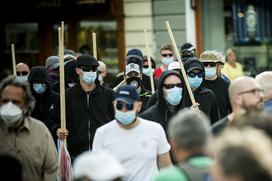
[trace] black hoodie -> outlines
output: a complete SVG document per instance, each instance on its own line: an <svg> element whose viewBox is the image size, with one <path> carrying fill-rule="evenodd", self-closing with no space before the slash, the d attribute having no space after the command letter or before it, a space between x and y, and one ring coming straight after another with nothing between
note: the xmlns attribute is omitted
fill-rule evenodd
<svg viewBox="0 0 272 181"><path fill-rule="evenodd" d="M165 98L164 99L163 86L164 79L171 75L175 75L180 78L183 84L184 85L184 82L180 76L176 71L173 70L169 71L164 71L160 77L158 85L157 96L157 100L158 100L155 105L151 106L148 110L145 111L141 114L140 115L141 118L153 121L161 124L165 131L167 130L168 121L169 121L171 117L177 113L178 111L179 110L185 107L185 102L187 102L189 101L185 100L186 98L187 91L185 87L186 86L183 86L183 90L182 95L183 93L182 99L178 105L176 106L174 111L170 111L168 104Z"/></svg>
<svg viewBox="0 0 272 181"><path fill-rule="evenodd" d="M213 91L204 87L203 86L205 82L205 70L203 65L200 61L195 58L190 58L185 62L184 67L184 68L187 74L194 69L199 69L202 73L203 71L203 80L200 86L193 92L196 102L200 104L199 107L199 109L203 112L210 118L211 124L212 124L220 119L220 115L218 106L217 102L216 97ZM190 104L190 101L189 103L186 104Z"/></svg>
<svg viewBox="0 0 272 181"><path fill-rule="evenodd" d="M51 130L52 126L51 115L54 109L59 98L59 95L51 90L51 88L49 76L46 68L42 66L35 66L34 68L33 66L29 74L28 80L30 84L31 88L32 95L34 96L36 100L36 104L31 116L41 121L46 124L49 129ZM38 81L41 81L47 84L47 88L44 93L40 94L38 94L34 91L33 87L33 83Z"/></svg>

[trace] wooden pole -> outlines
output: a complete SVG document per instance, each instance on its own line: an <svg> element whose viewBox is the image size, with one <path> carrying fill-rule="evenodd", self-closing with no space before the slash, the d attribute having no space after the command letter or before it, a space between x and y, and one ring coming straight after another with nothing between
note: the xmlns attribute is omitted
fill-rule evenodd
<svg viewBox="0 0 272 181"><path fill-rule="evenodd" d="M14 44L11 44L11 48L12 58L12 63L13 71L13 75L17 76L16 67L15 51L15 47Z"/></svg>
<svg viewBox="0 0 272 181"><path fill-rule="evenodd" d="M168 21L165 22L172 44L173 48L177 58L180 65L181 71L183 77L189 94L191 101L193 105L196 103L188 80L187 75L184 68L183 64L181 60L181 56L180 55L174 38L170 25Z"/></svg>
<svg viewBox="0 0 272 181"><path fill-rule="evenodd" d="M151 91L153 95L155 91L154 86L154 82L152 68L151 62L150 51L149 44L148 33L146 29L144 29L146 44L147 57L149 70L149 74L151 86Z"/></svg>
<svg viewBox="0 0 272 181"><path fill-rule="evenodd" d="M93 47L93 55L96 60L97 60L97 51L96 38L96 34L94 33L92 33Z"/></svg>
<svg viewBox="0 0 272 181"><path fill-rule="evenodd" d="M65 97L64 76L64 39L63 41L64 35L64 24L62 21L61 27L58 28L59 42L59 67L60 85L60 97L61 105L60 103L61 113L61 127L62 131L65 131L66 127L66 118L65 101Z"/></svg>

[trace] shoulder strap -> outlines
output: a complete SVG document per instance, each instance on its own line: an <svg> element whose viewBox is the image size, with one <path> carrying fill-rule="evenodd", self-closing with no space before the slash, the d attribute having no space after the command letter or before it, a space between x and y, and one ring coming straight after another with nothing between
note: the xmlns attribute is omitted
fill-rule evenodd
<svg viewBox="0 0 272 181"><path fill-rule="evenodd" d="M186 176L188 180L189 181L209 181L210 179L210 173L209 168L200 168L190 165L187 163L181 163L183 164L179 164L178 167Z"/></svg>

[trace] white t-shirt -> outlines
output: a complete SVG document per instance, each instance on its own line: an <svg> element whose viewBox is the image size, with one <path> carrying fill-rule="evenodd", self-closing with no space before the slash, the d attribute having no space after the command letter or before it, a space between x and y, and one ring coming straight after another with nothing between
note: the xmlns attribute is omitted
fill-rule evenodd
<svg viewBox="0 0 272 181"><path fill-rule="evenodd" d="M152 180L154 176L158 173L157 156L166 153L170 150L170 146L168 142L164 131L160 124L140 118L139 124L135 127L131 129L127 129L121 128L118 124L116 120L110 122L97 129L94 139L93 144L93 152L98 152L104 150L108 151L117 157L124 167L127 174L125 178L122 178L126 181L148 181Z"/></svg>

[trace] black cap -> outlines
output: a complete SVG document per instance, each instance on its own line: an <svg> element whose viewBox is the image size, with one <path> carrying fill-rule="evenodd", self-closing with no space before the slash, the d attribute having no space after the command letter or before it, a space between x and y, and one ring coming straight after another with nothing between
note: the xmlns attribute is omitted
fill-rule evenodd
<svg viewBox="0 0 272 181"><path fill-rule="evenodd" d="M190 43L184 43L181 47L181 57L184 58L193 57L195 56L195 52L196 50L194 46Z"/></svg>
<svg viewBox="0 0 272 181"><path fill-rule="evenodd" d="M126 59L129 59L133 57L138 59L142 61L143 59L143 54L141 50L136 48L135 48L128 50L128 51L126 55Z"/></svg>
<svg viewBox="0 0 272 181"><path fill-rule="evenodd" d="M98 68L99 64L98 62L93 56L89 55L84 55L86 54L79 56L76 61L76 65L77 67L86 66L97 66Z"/></svg>

